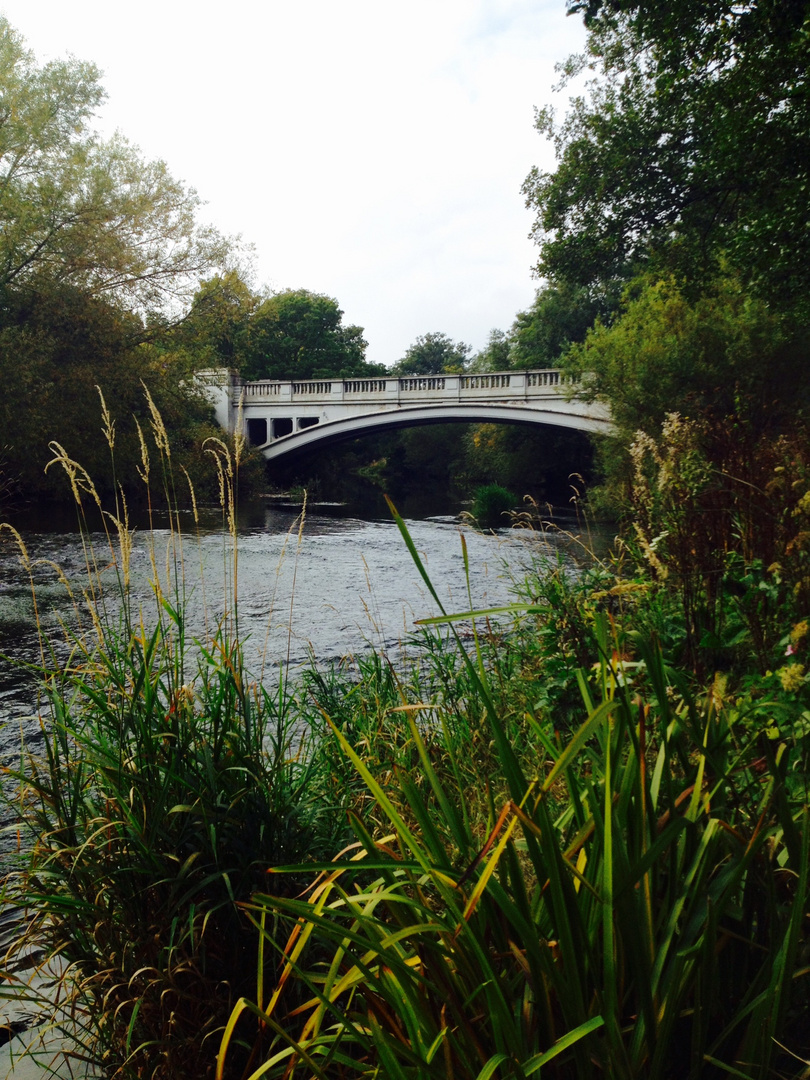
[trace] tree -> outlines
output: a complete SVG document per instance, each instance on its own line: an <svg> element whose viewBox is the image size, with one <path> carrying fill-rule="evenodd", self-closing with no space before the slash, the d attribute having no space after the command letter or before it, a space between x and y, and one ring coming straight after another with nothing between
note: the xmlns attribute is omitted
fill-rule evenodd
<svg viewBox="0 0 810 1080"><path fill-rule="evenodd" d="M486 346L472 358L466 369L471 372L495 372L510 369L510 360L511 338L509 334L494 327L490 332Z"/></svg>
<svg viewBox="0 0 810 1080"><path fill-rule="evenodd" d="M558 366L561 357L571 344L583 341L596 316L604 310L604 306L598 303L585 287L564 283L550 284L538 290L533 304L527 311L518 313L510 334L509 366L516 368L546 368Z"/></svg>
<svg viewBox="0 0 810 1080"><path fill-rule="evenodd" d="M236 270L230 270L202 282L194 296L188 314L165 336L172 349L185 352L193 369L216 367L240 368L246 360L251 321L262 302L262 296L253 292Z"/></svg>
<svg viewBox="0 0 810 1080"><path fill-rule="evenodd" d="M4 387L0 418L6 472L16 478L23 497L50 485L52 474L45 475L50 440L56 440L95 474L101 491L114 486L110 456L102 438L98 386L117 415L115 455L117 478L126 485L135 479L141 447L131 414L139 415L148 432L143 387L145 382L176 435L179 459L192 467L201 454L191 446L194 435L206 430L210 410L195 394L165 335L167 322L175 318L204 273L209 273L228 255L230 243L195 220L199 202L195 193L172 178L163 162L148 162L120 135L105 142L92 129L93 115L105 97L96 67L70 58L38 66L19 35L0 16L0 378Z"/></svg>
<svg viewBox="0 0 810 1080"><path fill-rule="evenodd" d="M407 350L404 357L391 369L397 375L421 375L462 372L467 367L471 346L463 342L455 342L445 334L437 332L420 335Z"/></svg>
<svg viewBox="0 0 810 1080"><path fill-rule="evenodd" d="M486 347L473 358L468 367L469 371L492 372L501 370L558 367L561 358L572 344L582 342L597 316L606 313L608 306L598 301L587 288L565 282L546 284L538 290L531 308L519 313L509 331L492 330Z"/></svg>
<svg viewBox="0 0 810 1080"><path fill-rule="evenodd" d="M534 233L541 249L539 271L547 277L607 293L642 270L682 273L696 289L725 263L751 287L781 306L797 305L806 312L810 269L810 36L810 0L766 0L738 3L728 0L679 0L678 4L640 0L569 0L569 10L584 14L589 31L587 55L570 60L565 71L572 75L589 66L600 76L590 84L589 96L577 98L563 124L557 128L548 109L538 113L537 128L555 141L558 164L553 174L534 170L523 185L528 205L537 211Z"/></svg>
<svg viewBox="0 0 810 1080"><path fill-rule="evenodd" d="M91 294L117 298L144 312L176 310L177 303L188 297L202 274L225 259L230 246L214 229L201 226L195 218L200 202L195 192L173 179L162 161L146 162L122 135L104 141L91 130L92 116L105 97L95 66L72 59L53 61L40 68L6 19L0 16L0 304L10 289L35 288L39 279L57 278Z"/></svg>
<svg viewBox="0 0 810 1080"><path fill-rule="evenodd" d="M5 306L0 331L0 381L5 389L0 398L0 424L8 474L16 478L23 499L40 490L64 498L64 479L45 467L53 456L49 443L58 442L91 473L100 493L110 492L118 481L129 491L141 489L136 476L142 454L134 416L149 439L150 422L143 388L147 386L173 436L175 465L184 464L198 482L210 469L202 469L201 437L215 433L207 403L194 393L182 367L177 367L171 354L139 340L144 330L140 319L124 307L85 292L70 283L50 282L48 289L15 291ZM109 450L102 435L99 389L103 392L116 424L114 474Z"/></svg>
<svg viewBox="0 0 810 1080"><path fill-rule="evenodd" d="M610 325L597 321L582 344L571 347L562 366L576 377L587 371L589 394L607 399L615 423L629 441L639 429L657 437L667 414L676 411L719 427L732 420L758 435L767 430L778 430L808 402L804 374L808 357L808 337L762 300L751 298L737 280L724 278L693 300L678 282L670 278L638 281L627 293L621 314Z"/></svg>
<svg viewBox="0 0 810 1080"><path fill-rule="evenodd" d="M280 292L264 299L256 309L250 320L241 368L243 377L250 379L301 379L339 377L384 373L383 366L368 364L365 360L366 343L361 326L342 324L343 313L335 299L303 289Z"/></svg>

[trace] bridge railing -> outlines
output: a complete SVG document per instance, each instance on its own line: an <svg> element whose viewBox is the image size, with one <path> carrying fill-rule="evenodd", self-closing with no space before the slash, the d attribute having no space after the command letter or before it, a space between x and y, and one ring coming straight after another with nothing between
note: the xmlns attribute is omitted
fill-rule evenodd
<svg viewBox="0 0 810 1080"><path fill-rule="evenodd" d="M558 395L567 381L557 369L540 369L526 371L452 375L421 375L360 379L281 381L264 380L242 383L235 387L236 397L241 395L246 405L266 401L277 405L287 401L306 401L310 404L360 403L370 400L391 405L417 400L479 400L483 398L528 398Z"/></svg>
<svg viewBox="0 0 810 1080"><path fill-rule="evenodd" d="M292 382L292 395L296 397L300 396L327 395L331 394L332 385L332 381L311 381L307 382ZM252 384L244 384L249 386Z"/></svg>

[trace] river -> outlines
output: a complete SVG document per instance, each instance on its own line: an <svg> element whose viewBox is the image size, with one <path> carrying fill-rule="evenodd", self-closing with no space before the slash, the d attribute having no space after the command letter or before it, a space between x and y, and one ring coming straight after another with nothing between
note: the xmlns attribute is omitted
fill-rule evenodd
<svg viewBox="0 0 810 1080"><path fill-rule="evenodd" d="M248 507L240 518L238 546L238 621L248 671L265 682L276 682L283 671L290 677L311 661L330 663L369 647L395 652L418 618L439 613L391 517L368 513L362 517L342 507L309 506L302 528L296 511L267 503ZM467 610L469 605L461 539L464 535L469 553L472 602L476 608L510 603L512 575L520 575L539 556L552 554L551 541L539 533L509 530L484 535L448 515L409 516L406 523L438 594L448 610ZM20 722L31 725L36 708L33 676L19 664L37 664L39 652L30 582L9 533L0 546L0 686L0 750L8 752L11 743L19 742ZM78 531L55 518L46 524L39 518L21 531L32 562L40 620L58 653L65 654L63 623L73 624L72 600L54 568L59 567L76 596L87 582L87 547ZM229 600L232 576L229 538L214 514L196 528L188 517L182 534L187 623L193 636L201 635L234 607ZM132 554L132 593L148 612L155 609L151 586L153 560L163 574L172 535L164 518L151 530L135 530ZM106 588L115 597L115 574L103 532L89 534Z"/></svg>

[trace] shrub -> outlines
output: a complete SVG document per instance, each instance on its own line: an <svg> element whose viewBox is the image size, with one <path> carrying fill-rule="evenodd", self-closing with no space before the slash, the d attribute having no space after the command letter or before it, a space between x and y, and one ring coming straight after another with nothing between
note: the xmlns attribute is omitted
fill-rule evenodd
<svg viewBox="0 0 810 1080"><path fill-rule="evenodd" d="M477 488L474 494L471 515L481 528L493 528L504 524L504 515L515 506L517 500L513 494L499 484L489 484Z"/></svg>

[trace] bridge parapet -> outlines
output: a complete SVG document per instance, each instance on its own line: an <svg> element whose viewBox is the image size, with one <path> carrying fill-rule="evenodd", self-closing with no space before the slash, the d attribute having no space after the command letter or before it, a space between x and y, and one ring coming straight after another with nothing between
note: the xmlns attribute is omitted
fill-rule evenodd
<svg viewBox="0 0 810 1080"><path fill-rule="evenodd" d="M433 401L476 399L483 395L502 397L505 391L510 399L522 397L555 396L566 388L567 382L556 368L529 371L452 375L415 375L377 378L319 379L303 381L265 380L243 382L236 376L232 376L232 393L235 401L241 397L245 404L273 403L306 399L308 404L332 404L374 397L391 404L417 396ZM212 373L201 373L210 386Z"/></svg>
<svg viewBox="0 0 810 1080"><path fill-rule="evenodd" d="M333 384L331 380L328 381L292 382L292 396L316 396L331 395ZM246 383L245 386L249 387L254 384Z"/></svg>

